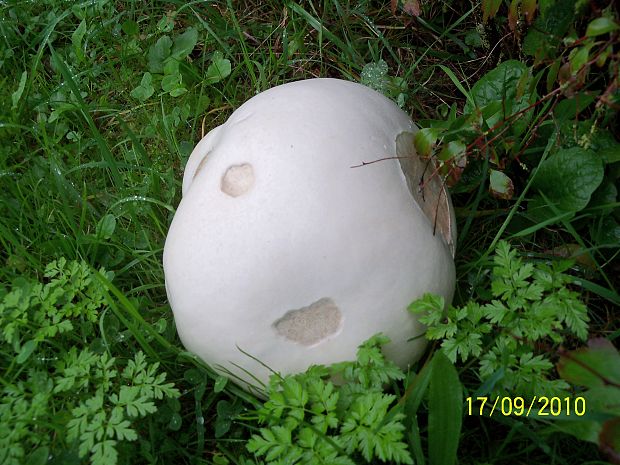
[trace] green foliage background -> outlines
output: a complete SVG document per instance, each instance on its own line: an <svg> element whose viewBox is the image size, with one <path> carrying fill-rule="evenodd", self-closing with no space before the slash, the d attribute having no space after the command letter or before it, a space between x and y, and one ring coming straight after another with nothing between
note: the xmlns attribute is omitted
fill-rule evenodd
<svg viewBox="0 0 620 465"><path fill-rule="evenodd" d="M618 142L618 13L612 4L566 0L483 0L480 4L441 1L343 2L143 2L99 0L78 2L10 0L0 7L0 463L14 464L206 463L211 464L292 463L576 463L620 462L619 378L609 367L617 363L620 220L618 197L620 150ZM333 367L317 367L304 374L272 380L264 403L210 370L180 346L166 298L161 260L164 237L179 201L181 172L196 141L256 93L289 81L320 76L355 80L389 96L421 126L415 142L419 154L430 159L453 194L459 230L457 261L458 286L454 304L442 313L443 304L431 295L412 305L429 324L430 351L409 373L402 373L381 357L381 335L362 344L357 360ZM545 393L584 397L591 407L585 418L468 415L466 399L507 394L529 397ZM349 382L341 386L329 380L335 372Z"/></svg>

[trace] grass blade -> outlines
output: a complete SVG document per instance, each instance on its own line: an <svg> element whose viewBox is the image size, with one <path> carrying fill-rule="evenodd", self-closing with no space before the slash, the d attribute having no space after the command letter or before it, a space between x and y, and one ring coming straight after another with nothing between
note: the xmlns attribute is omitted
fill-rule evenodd
<svg viewBox="0 0 620 465"><path fill-rule="evenodd" d="M86 104L81 95L79 88L67 66L51 45L49 45L50 51L55 65L62 75L67 85L73 94L78 104L78 108L85 120L92 134L111 173L114 183L116 187L123 185L120 173L117 166L117 163L106 142L96 125L89 112Z"/></svg>
<svg viewBox="0 0 620 465"><path fill-rule="evenodd" d="M432 369L432 364L428 359L418 373L409 373L407 380L406 392L400 401L404 403L404 412L406 416L404 422L407 433L407 440L416 464L419 465L425 465L424 452L422 449L420 433L417 417L417 412L430 382Z"/></svg>
<svg viewBox="0 0 620 465"><path fill-rule="evenodd" d="M440 64L439 67L447 74L450 79L454 84L468 100L472 100L470 94L463 86L452 70L445 66Z"/></svg>
<svg viewBox="0 0 620 465"><path fill-rule="evenodd" d="M287 2L287 8L303 18L310 26L322 35L323 35L334 44L342 51L348 54L351 59L355 62L359 62L359 57L356 51L352 48L348 46L337 36L325 27L322 22L314 17L300 5L294 2Z"/></svg>

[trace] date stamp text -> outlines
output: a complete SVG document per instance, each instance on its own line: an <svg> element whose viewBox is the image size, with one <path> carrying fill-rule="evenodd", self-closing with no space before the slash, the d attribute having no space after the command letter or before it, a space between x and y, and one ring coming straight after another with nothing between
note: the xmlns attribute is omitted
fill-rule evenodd
<svg viewBox="0 0 620 465"><path fill-rule="evenodd" d="M530 400L526 400L522 397L498 397L494 398L479 396L479 397L466 397L467 411L468 415L492 416L497 415L508 416L512 415L519 416L549 416L553 417L564 416L583 416L586 412L586 401L584 397L556 397L536 396Z"/></svg>

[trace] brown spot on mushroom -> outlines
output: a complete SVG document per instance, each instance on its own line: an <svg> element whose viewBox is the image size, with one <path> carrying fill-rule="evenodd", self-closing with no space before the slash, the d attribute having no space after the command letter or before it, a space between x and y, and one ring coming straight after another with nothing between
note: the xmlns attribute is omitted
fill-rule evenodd
<svg viewBox="0 0 620 465"><path fill-rule="evenodd" d="M244 163L239 165L233 165L228 168L221 179L221 191L230 196L237 197L249 191L253 186L255 179L253 169L251 164Z"/></svg>
<svg viewBox="0 0 620 465"><path fill-rule="evenodd" d="M343 319L342 315L339 309L331 298L322 298L306 307L289 311L281 318L274 322L273 326L277 333L289 340L307 346L312 346L317 344L339 331L341 327Z"/></svg>

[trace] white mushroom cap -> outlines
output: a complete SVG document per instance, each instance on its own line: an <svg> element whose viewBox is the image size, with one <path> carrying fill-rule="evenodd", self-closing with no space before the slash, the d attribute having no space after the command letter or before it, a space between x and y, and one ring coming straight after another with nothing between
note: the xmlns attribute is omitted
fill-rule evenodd
<svg viewBox="0 0 620 465"><path fill-rule="evenodd" d="M414 124L395 104L377 92L356 83L333 79L311 79L278 86L253 97L232 114L226 123L207 134L192 153L185 169L182 199L168 233L164 251L164 268L168 295L182 343L213 367L227 370L252 384L252 375L266 383L271 372L243 351L282 374L304 371L310 364L325 364L354 359L358 344L380 331L393 340L384 350L387 356L403 367L416 360L424 349L423 337L408 342L425 329L406 309L411 301L430 291L451 300L455 284L455 269L449 245L441 234L434 234L434 225L415 201L396 158L358 167L352 166L397 154L396 137L417 131Z"/></svg>

